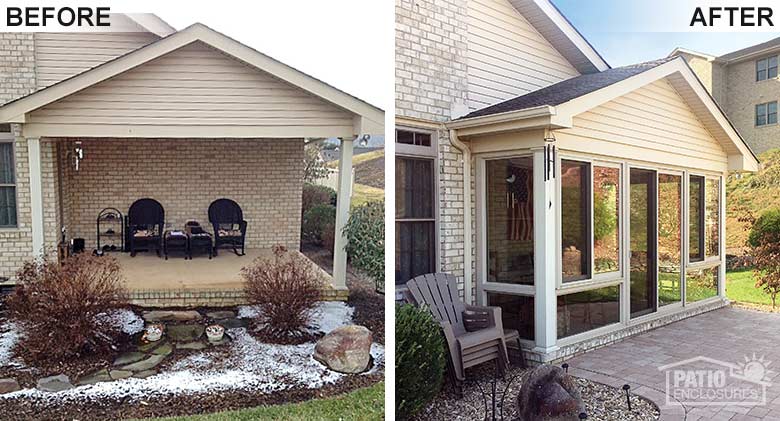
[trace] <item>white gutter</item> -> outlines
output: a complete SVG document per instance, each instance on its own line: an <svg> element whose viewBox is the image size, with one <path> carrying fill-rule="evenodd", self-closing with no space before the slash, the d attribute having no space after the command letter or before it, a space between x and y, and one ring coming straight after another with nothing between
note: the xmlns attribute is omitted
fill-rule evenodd
<svg viewBox="0 0 780 421"><path fill-rule="evenodd" d="M464 253L464 299L467 304L472 304L472 276L471 215L471 152L469 147L458 138L456 130L449 130L451 144L463 153L463 195L464 217L463 227L464 235L463 243Z"/></svg>

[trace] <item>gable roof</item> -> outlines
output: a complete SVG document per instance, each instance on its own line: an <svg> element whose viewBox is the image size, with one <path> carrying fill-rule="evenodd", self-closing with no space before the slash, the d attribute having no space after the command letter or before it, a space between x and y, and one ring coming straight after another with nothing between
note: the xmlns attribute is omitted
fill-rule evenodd
<svg viewBox="0 0 780 421"><path fill-rule="evenodd" d="M509 0L510 4L522 14L534 27L544 37L582 74L593 73L610 69L609 65L598 52L550 0Z"/></svg>
<svg viewBox="0 0 780 421"><path fill-rule="evenodd" d="M718 60L727 62L741 59L758 54L764 53L780 47L780 37L777 37L768 41L752 46L741 49L718 57Z"/></svg>
<svg viewBox="0 0 780 421"><path fill-rule="evenodd" d="M176 32L176 29L174 28L162 19L154 14L150 13L125 13L126 16L148 31L160 37L164 37Z"/></svg>
<svg viewBox="0 0 780 421"><path fill-rule="evenodd" d="M649 62L607 70L598 74L582 75L516 98L474 112L447 124L450 129L463 130L465 135L515 130L534 127L560 128L573 127L573 117L660 79L666 78L691 109L703 125L723 146L729 156L730 169L753 171L758 170L758 159L730 121L682 57L676 56ZM529 124L520 124L525 119Z"/></svg>
<svg viewBox="0 0 780 421"><path fill-rule="evenodd" d="M363 128L362 133L377 132L384 122L383 111L372 105L238 42L200 23L196 23L157 41L50 86L10 102L0 107L0 121L24 123L26 113L37 109L162 56L194 42L199 41L254 68L258 69L342 108L356 115L356 126Z"/></svg>

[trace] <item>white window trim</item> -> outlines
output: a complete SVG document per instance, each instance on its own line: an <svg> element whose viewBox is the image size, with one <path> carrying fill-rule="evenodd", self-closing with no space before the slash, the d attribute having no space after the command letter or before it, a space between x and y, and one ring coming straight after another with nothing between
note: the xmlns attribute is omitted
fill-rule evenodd
<svg viewBox="0 0 780 421"><path fill-rule="evenodd" d="M755 82L757 83L775 79L780 76L780 57L772 55L774 56L766 56L759 59L755 60L754 72ZM769 77L769 68L770 70L769 61L770 58L777 58L777 65L776 67L778 71L778 76L774 77ZM763 79L759 79L758 77L759 67L758 63L762 61L766 61L766 67L764 70L766 73L766 77Z"/></svg>
<svg viewBox="0 0 780 421"><path fill-rule="evenodd" d="M774 101L770 101L762 103L759 103L754 106L754 127L759 128L771 126L776 126L780 121L780 103L776 100ZM768 104L774 103L778 105L777 112L777 121L773 123L769 123L768 117L769 115L769 111ZM765 119L765 123L760 125L757 123L758 111L758 106L765 106L765 111L764 115Z"/></svg>
<svg viewBox="0 0 780 421"><path fill-rule="evenodd" d="M686 195L685 184L686 176L685 171L659 170L656 173L656 183L660 187L659 175L668 175L680 177L680 236L680 301L661 306L660 303L660 282L657 281L656 308L656 312L661 312L662 310L680 308L684 306L685 290L686 262L685 245L686 222L685 213L685 203ZM656 277L660 279L660 259L656 259ZM659 236L656 234L656 251L658 251ZM660 200L656 204L657 208L656 215L660 209ZM659 232L659 222L657 219L656 224L657 224L656 231Z"/></svg>
<svg viewBox="0 0 780 421"><path fill-rule="evenodd" d="M5 144L11 144L12 163L13 167L12 169L13 179L14 183L10 184L5 183L0 185L0 187L13 187L15 196L16 218L16 225L0 226L0 231L4 232L13 231L17 231L20 229L19 218L19 189L18 184L19 184L17 167L18 165L16 153L17 151L15 142L15 138L12 133L0 132L0 143Z"/></svg>

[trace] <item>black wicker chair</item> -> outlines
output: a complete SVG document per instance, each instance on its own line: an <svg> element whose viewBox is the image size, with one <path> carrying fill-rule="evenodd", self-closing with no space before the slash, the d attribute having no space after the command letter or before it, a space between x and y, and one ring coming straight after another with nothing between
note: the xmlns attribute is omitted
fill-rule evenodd
<svg viewBox="0 0 780 421"><path fill-rule="evenodd" d="M214 230L214 240L213 255L217 256L219 247L232 248L235 254L239 256L245 255L245 240L247 227L247 223L243 218L242 208L233 200L223 198L213 201L209 207L208 212L209 221L212 225Z"/></svg>
<svg viewBox="0 0 780 421"><path fill-rule="evenodd" d="M130 254L133 258L138 251L144 250L148 251L155 250L160 257L163 246L164 220L165 220L163 207L158 201L148 198L138 200L131 205L127 215L127 228Z"/></svg>

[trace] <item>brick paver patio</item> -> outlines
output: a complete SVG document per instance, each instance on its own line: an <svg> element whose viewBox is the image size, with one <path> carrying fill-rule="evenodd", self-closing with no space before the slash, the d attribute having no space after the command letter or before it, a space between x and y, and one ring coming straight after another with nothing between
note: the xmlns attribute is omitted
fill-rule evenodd
<svg viewBox="0 0 780 421"><path fill-rule="evenodd" d="M661 419L694 421L701 420L780 420L780 325L780 314L760 312L727 307L680 321L579 356L569 360L571 374L618 387L627 383L631 385L633 391L654 401L661 409ZM775 370L766 377L773 383L767 387L766 405L738 406L724 406L711 403L705 407L680 404L677 400L671 405L666 404L666 374L658 369L662 366L701 356L734 364L743 363L746 356L752 358L754 354L770 362L769 370ZM693 368L713 368L712 363L696 362ZM736 384L738 380L730 380L727 384Z"/></svg>

